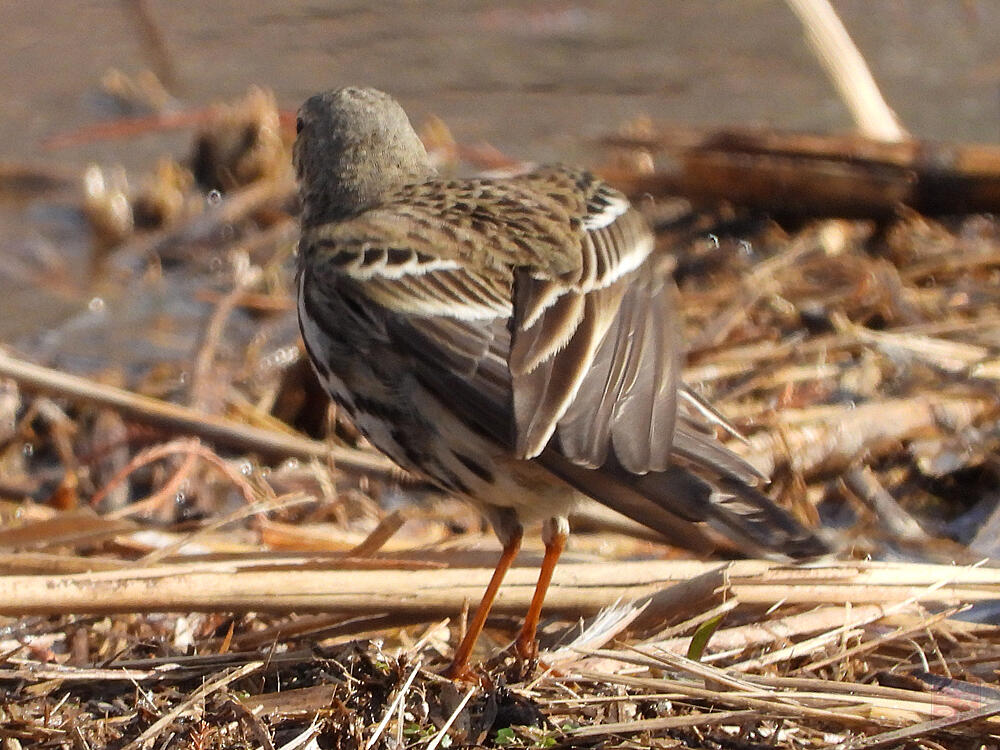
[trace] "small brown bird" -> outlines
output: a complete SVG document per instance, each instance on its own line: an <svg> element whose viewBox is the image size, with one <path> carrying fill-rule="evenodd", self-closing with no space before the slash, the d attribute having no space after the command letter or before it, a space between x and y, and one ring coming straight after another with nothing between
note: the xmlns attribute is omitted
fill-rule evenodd
<svg viewBox="0 0 1000 750"><path fill-rule="evenodd" d="M752 486L759 474L715 439L715 428L725 421L679 381L682 353L672 280L655 262L651 229L626 197L584 170L552 165L509 178L439 179L399 103L378 90L352 87L313 96L299 109L294 157L302 203L298 306L300 327L310 359L333 399L369 440L401 466L470 501L486 515L504 547L497 568L448 673L461 677L504 575L519 550L524 522L541 519L546 550L536 590L515 648L523 656L532 655L542 602L569 530L567 516L581 492L662 533L670 542L705 553L714 546L702 526L713 527L748 551L773 551L797 557L823 553L824 544Z"/></svg>

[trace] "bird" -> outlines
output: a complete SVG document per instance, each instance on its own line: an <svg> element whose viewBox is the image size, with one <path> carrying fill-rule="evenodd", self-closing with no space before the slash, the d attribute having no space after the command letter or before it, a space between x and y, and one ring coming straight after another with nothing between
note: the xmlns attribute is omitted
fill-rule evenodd
<svg viewBox="0 0 1000 750"><path fill-rule="evenodd" d="M519 551L525 524L541 522L545 550L535 591L514 648L525 660L537 655L536 633L545 595L569 533L568 513L586 495L659 532L669 542L707 554L720 534L746 551L800 558L824 554L826 543L755 487L764 477L719 441L716 430L735 431L719 412L681 381L683 345L674 283L645 217L623 194L585 169L558 164L538 166L501 177L440 177L400 103L374 88L349 86L311 96L298 110L293 157L301 210L297 281L298 320L307 355L333 401L367 439L401 467L470 502L487 518L503 547L495 571L445 675L458 679L470 677L470 657L505 574Z"/></svg>

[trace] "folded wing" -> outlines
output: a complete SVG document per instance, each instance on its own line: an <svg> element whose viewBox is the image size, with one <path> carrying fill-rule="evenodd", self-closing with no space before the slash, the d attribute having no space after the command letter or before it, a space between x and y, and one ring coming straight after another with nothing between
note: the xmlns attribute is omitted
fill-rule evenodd
<svg viewBox="0 0 1000 750"><path fill-rule="evenodd" d="M409 352L416 377L462 419L521 458L536 458L571 485L685 546L705 549L709 544L694 523L707 521L747 550L773 549L794 554L816 554L822 545L753 486L758 473L714 438L715 423L724 421L680 383L681 347L672 280L652 260L653 237L644 219L621 194L585 172L556 167L504 181L429 182L407 187L399 200L345 222L313 229L303 239L304 252L322 251L327 262L311 265L318 284L327 272L383 308L383 335L399 350Z"/></svg>

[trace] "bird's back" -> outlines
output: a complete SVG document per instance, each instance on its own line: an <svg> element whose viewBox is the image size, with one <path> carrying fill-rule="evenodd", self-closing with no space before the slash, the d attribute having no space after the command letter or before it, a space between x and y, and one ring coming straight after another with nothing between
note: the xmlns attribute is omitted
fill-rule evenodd
<svg viewBox="0 0 1000 750"><path fill-rule="evenodd" d="M552 503L569 504L571 494L550 490L546 501L517 496L539 492L538 466L575 488L658 530L677 543L704 549L711 544L698 528L705 521L747 550L815 554L822 545L753 486L757 473L716 439L712 413L679 382L681 346L672 280L656 264L649 227L623 196L584 171L554 166L509 179L427 180L403 186L378 206L341 221L306 228L303 233L300 311L304 340L330 392L373 443L399 463L482 505L511 504L524 516L552 515ZM512 482L509 477L517 461L534 461Z"/></svg>

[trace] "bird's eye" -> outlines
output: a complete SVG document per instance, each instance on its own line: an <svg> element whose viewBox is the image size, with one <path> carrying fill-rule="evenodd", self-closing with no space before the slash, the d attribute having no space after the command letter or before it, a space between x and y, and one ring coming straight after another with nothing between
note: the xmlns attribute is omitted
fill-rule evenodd
<svg viewBox="0 0 1000 750"><path fill-rule="evenodd" d="M304 125L302 118L298 117L296 121L296 133L299 134L302 132Z"/></svg>

